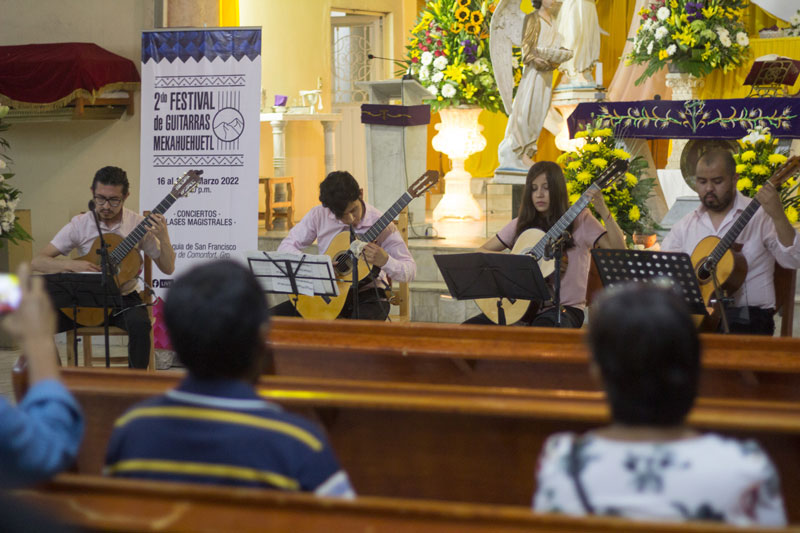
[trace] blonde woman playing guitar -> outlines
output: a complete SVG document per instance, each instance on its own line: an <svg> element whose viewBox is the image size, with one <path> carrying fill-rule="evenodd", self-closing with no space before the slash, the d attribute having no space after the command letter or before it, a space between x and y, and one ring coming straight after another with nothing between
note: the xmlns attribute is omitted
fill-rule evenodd
<svg viewBox="0 0 800 533"><path fill-rule="evenodd" d="M701 205L678 222L662 242L662 250L690 253L696 267L712 253L721 240L731 249L741 248L740 252L745 262L744 281L740 288L736 284L730 292L734 302L725 310L731 333L774 334L775 293L773 276L776 261L785 268L794 269L800 268L800 238L785 215L776 186L768 181L752 200L741 194L736 187L738 176L735 171L735 162L730 152L718 149L707 152L698 161L696 169L696 187ZM726 281L722 276L725 269L731 276L742 269L731 268L735 261L726 247L725 254L718 262L719 281L727 290ZM710 285L709 275L697 272L701 287ZM785 174L782 179L790 177L790 173L779 170L778 174ZM797 160L793 158L787 165L797 165Z"/></svg>
<svg viewBox="0 0 800 533"><path fill-rule="evenodd" d="M625 248L624 236L605 203L599 188L593 194L592 202L605 224L604 228L587 209L582 210L567 228L570 236L566 251L566 271L561 275L560 290L562 309L561 326L578 328L583 324L588 272L590 265L590 248L597 247L615 249ZM556 163L546 161L535 163L528 172L518 217L511 221L478 250L486 252L500 252L506 249L517 249L516 243L525 231L534 228L546 232L561 219L569 207L566 185L562 171ZM557 310L553 307L538 309L531 307L522 318L516 317L514 321L533 326L554 327L557 323ZM466 324L492 324L497 322L484 313L467 320ZM507 311L508 324L513 323Z"/></svg>
<svg viewBox="0 0 800 533"><path fill-rule="evenodd" d="M44 273L77 272L100 272L97 259L87 255L98 237L94 216L96 212L100 225L110 244L112 236L127 237L145 218L123 206L128 196L129 184L125 171L120 168L108 166L98 170L94 177L91 189L96 209L74 217L32 261L32 269ZM134 278L121 285L122 299L121 306L124 312L111 314L109 324L127 330L129 336L129 366L136 368L146 368L149 360L151 323L148 314L137 291L138 281ZM163 273L170 274L174 271L175 255L170 241L165 217L154 213L147 219L149 228L137 247L135 254L141 250L151 257ZM58 331L65 331L73 328L73 321L63 313L59 312ZM68 254L75 248L84 259L76 260L57 257Z"/></svg>

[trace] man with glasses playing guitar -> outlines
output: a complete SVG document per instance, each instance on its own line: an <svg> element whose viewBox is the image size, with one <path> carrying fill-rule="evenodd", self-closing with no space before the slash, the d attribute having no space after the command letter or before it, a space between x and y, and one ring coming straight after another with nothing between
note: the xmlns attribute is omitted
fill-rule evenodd
<svg viewBox="0 0 800 533"><path fill-rule="evenodd" d="M358 292L358 317L354 316L352 291L345 289L340 297L326 303L319 297L298 297L297 302L287 301L272 308L272 314L282 316L301 316L314 319L353 318L372 320L386 320L390 308L385 291L387 275L397 282L411 282L416 274L416 264L400 234L392 223L391 210L383 215L378 209L364 202L362 190L353 176L348 171L333 171L320 184L320 204L311 209L280 244L277 251L300 254L316 240L320 251L324 251L332 257L335 270L339 271L337 256L348 249L349 236L369 235L375 231L378 237L366 239L359 255L367 264L359 266L359 279L376 267L380 267L380 275L374 276L371 272L367 279L362 279ZM398 212L411 198L408 193L395 204ZM346 281L350 275L342 271L342 279ZM349 268L343 265L342 270Z"/></svg>
<svg viewBox="0 0 800 533"><path fill-rule="evenodd" d="M785 215L777 189L782 181L789 178L798 161L794 157L760 189L752 201L736 189L738 177L732 153L723 149L715 149L704 154L698 161L696 171L696 189L702 205L678 222L662 242L661 250L690 253L702 289L707 288L709 296L713 292L713 276L717 275L717 283L733 298L732 305L727 305L725 314L731 333L760 334L772 335L774 331L775 293L773 280L776 260L783 268L794 269L800 268L800 238ZM739 248L745 263L732 252ZM702 265L709 260L714 268L705 269Z"/></svg>
<svg viewBox="0 0 800 533"><path fill-rule="evenodd" d="M98 236L97 226L94 218L96 213L103 234L110 241L114 234L120 238L127 237L145 218L123 206L129 195L129 184L125 170L117 167L107 166L98 170L94 177L91 188L95 209L76 216L58 232L51 242L44 247L32 261L32 269L46 274L68 272L100 272L98 260L91 250ZM129 337L129 366L135 368L146 368L149 361L151 324L149 316L138 293L141 283L135 278L127 280L119 279L122 296L121 307L113 311L109 317L109 324L127 330ZM148 228L136 247L151 257L163 273L170 274L174 271L175 256L168 233L166 220L163 215L154 213L147 218ZM73 329L74 321L62 311L59 315L58 332ZM77 259L57 258L68 254L75 248L83 258ZM113 249L113 243L108 246Z"/></svg>

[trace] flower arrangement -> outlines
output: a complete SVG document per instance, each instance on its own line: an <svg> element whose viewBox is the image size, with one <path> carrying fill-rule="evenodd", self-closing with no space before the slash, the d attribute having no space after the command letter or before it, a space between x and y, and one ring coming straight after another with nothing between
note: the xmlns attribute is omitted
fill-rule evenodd
<svg viewBox="0 0 800 533"><path fill-rule="evenodd" d="M406 59L398 63L401 68L415 77L431 94L431 107L434 112L445 107L461 105L477 105L489 111L497 112L503 109L489 56L488 41L491 16L495 7L495 0L430 0L422 10L406 47L407 53ZM514 57L516 67L514 75L515 88L522 76L518 50Z"/></svg>
<svg viewBox="0 0 800 533"><path fill-rule="evenodd" d="M747 196L752 198L769 178L774 174L778 167L787 161L787 156L784 150L778 149L778 139L772 136L769 129L765 127L756 127L748 132L747 136L738 141L739 151L734 157L738 176L737 189ZM797 223L800 206L800 196L796 196L800 180L794 177L789 179L780 187L779 191L784 210L790 223Z"/></svg>
<svg viewBox="0 0 800 533"><path fill-rule="evenodd" d="M749 38L742 21L746 0L653 0L639 12L640 25L634 38L632 51L627 57L627 64L647 64L645 71L636 82L637 86L667 64L682 72L687 72L698 77L704 76L719 68L727 72L737 67L749 58Z"/></svg>
<svg viewBox="0 0 800 533"><path fill-rule="evenodd" d="M629 167L625 177L603 191L604 198L614 218L629 240L634 233L648 232L656 227L646 203L654 187L654 179L641 177L648 163L641 157L631 159L631 155L617 145L612 129L604 126L603 120L597 119L575 134L575 139L584 139L584 144L573 151L562 154L556 161L564 171L570 204L574 203L588 188L597 176L610 162L620 159L629 161Z"/></svg>
<svg viewBox="0 0 800 533"><path fill-rule="evenodd" d="M17 189L10 186L8 180L15 175L8 171L8 163L13 162L7 154L10 145L4 138L0 137L0 247L2 247L4 238L14 243L21 241L31 241L32 237L21 227L15 213L21 192ZM0 132L6 131L9 126L1 119L6 116L9 110L9 106L0 106Z"/></svg>
<svg viewBox="0 0 800 533"><path fill-rule="evenodd" d="M800 36L800 9L798 9L796 13L790 18L789 22L790 26L784 29L783 34L788 37L793 37Z"/></svg>

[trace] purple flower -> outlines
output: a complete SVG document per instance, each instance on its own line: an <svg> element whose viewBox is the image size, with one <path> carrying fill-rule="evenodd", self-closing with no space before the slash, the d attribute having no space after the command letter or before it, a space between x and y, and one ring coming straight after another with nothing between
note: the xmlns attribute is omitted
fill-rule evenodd
<svg viewBox="0 0 800 533"><path fill-rule="evenodd" d="M478 47L477 43L473 43L470 39L466 39L460 42L464 49L465 58L467 63L474 63L477 59L477 53Z"/></svg>
<svg viewBox="0 0 800 533"><path fill-rule="evenodd" d="M695 20L702 20L704 17L702 11L704 5L702 1L698 2L688 1L685 6L686 11L688 20L691 22Z"/></svg>

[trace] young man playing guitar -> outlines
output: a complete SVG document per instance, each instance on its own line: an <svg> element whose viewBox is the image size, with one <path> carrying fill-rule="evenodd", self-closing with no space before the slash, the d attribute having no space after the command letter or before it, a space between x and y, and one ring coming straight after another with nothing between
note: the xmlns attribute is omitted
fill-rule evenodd
<svg viewBox="0 0 800 533"><path fill-rule="evenodd" d="M129 184L125 170L117 167L107 166L98 170L94 177L91 188L95 209L74 217L39 253L32 261L32 269L44 273L81 272L100 272L97 258L89 257L84 260L75 260L57 257L69 254L75 248L81 256L87 255L98 236L97 226L93 217L97 216L103 234L114 234L125 238L145 218L123 206L129 194ZM146 309L137 291L141 288L141 283L135 278L121 282L122 302L114 301L114 309L109 317L109 324L127 330L129 337L129 366L135 368L146 368L149 360L151 323ZM159 214L152 214L148 217L149 229L136 247L153 259L163 273L170 274L174 271L175 255L170 241L165 218ZM73 329L74 321L59 311L58 332Z"/></svg>
<svg viewBox="0 0 800 533"><path fill-rule="evenodd" d="M743 286L733 293L733 305L725 309L731 333L744 333L772 335L774 331L775 292L773 279L775 262L786 268L795 269L800 267L800 239L784 213L778 192L771 183L766 183L754 198L762 205L746 224L735 242L742 245L741 252L747 262L747 271ZM701 240L709 236L723 237L736 223L751 201L736 189L738 177L735 170L735 162L730 152L722 148L706 152L698 161L696 171L696 188L702 205L679 221L665 238L661 246L662 250L692 253Z"/></svg>
<svg viewBox="0 0 800 533"><path fill-rule="evenodd" d="M311 209L280 244L277 251L302 254L304 249L316 240L320 251L328 250L332 240L345 230L359 234L364 233L383 216L380 210L363 202L363 191L353 176L348 171L333 171L320 184L320 204ZM361 285L358 294L358 317L354 317L352 290L348 294L343 307L337 318L357 318L371 320L386 320L390 307L382 287L387 287L386 275L399 282L411 282L416 274L416 264L397 229L390 223L373 242L366 244L361 254L370 267L380 267L378 279ZM299 316L292 302L287 301L272 308L273 314L285 316Z"/></svg>

